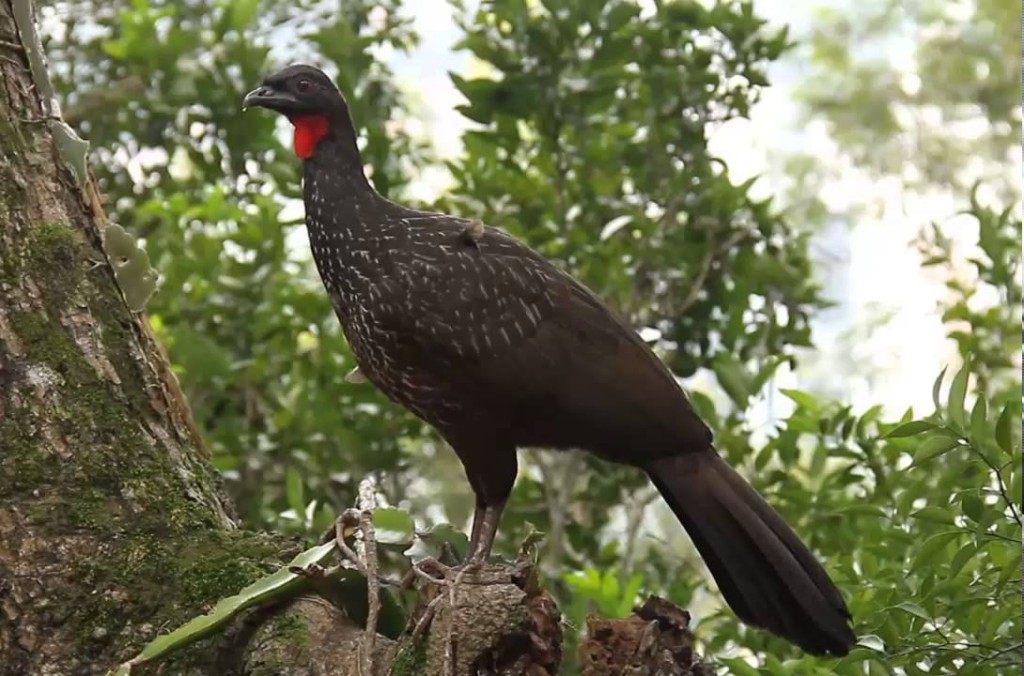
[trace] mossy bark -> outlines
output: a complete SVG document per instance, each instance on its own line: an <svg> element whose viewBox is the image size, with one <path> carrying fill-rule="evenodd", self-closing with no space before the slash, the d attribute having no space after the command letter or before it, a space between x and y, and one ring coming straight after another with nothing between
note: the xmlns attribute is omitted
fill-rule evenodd
<svg viewBox="0 0 1024 676"><path fill-rule="evenodd" d="M221 596L234 592L298 549L296 544L281 538L235 530L228 506L162 355L143 319L128 310L102 249L99 215L57 153L24 55L15 47L20 39L8 1L0 4L0 175L0 673L100 673L135 652L146 640L198 613ZM196 650L180 664L200 666L212 662L205 650Z"/></svg>

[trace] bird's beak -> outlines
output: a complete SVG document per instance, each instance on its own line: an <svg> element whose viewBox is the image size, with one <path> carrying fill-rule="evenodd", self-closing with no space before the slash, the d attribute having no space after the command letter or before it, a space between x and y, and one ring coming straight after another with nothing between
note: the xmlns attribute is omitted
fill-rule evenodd
<svg viewBox="0 0 1024 676"><path fill-rule="evenodd" d="M244 98L242 104L242 110L252 107L262 107L281 112L300 107L300 103L294 96L289 93L279 91L268 85L263 85L248 93Z"/></svg>

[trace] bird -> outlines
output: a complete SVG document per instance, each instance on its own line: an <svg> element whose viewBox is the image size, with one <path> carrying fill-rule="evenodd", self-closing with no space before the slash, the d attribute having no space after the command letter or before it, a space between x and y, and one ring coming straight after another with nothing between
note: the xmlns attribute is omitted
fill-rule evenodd
<svg viewBox="0 0 1024 676"><path fill-rule="evenodd" d="M302 193L311 254L356 361L359 375L435 429L458 455L476 500L469 542L469 562L486 562L517 474L518 448L583 449L607 461L638 467L645 472L691 538L728 605L742 621L785 638L811 655L844 656L856 642L848 607L829 575L784 519L715 449L710 429L697 414L673 374L632 327L583 284L504 231L467 218L409 208L379 195L366 177L348 104L330 77L315 66L294 63L269 76L243 98L242 109L261 107L285 116L294 127L294 152L302 162Z"/></svg>

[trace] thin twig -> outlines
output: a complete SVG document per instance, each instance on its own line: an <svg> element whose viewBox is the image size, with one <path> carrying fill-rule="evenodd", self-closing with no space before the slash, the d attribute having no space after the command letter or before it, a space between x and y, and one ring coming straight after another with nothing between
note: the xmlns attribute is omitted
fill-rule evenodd
<svg viewBox="0 0 1024 676"><path fill-rule="evenodd" d="M446 637L443 670L445 676L455 676L456 660L456 638L453 630L457 620L457 609L456 592L457 588L462 582L464 576L468 573L474 573L478 571L479 565L473 562L464 565L449 584L449 616L446 631Z"/></svg>
<svg viewBox="0 0 1024 676"><path fill-rule="evenodd" d="M377 573L378 569L378 561L375 540L375 533L372 520L375 507L376 484L372 479L368 478L360 482L358 492L359 496L360 528L362 532L364 567L368 588L368 611L366 627L363 639L363 663L366 676L372 675L377 624L380 610L380 585Z"/></svg>
<svg viewBox="0 0 1024 676"><path fill-rule="evenodd" d="M1024 642L1017 642L1017 643L1007 648L1001 649L986 657L982 658L982 662L993 660L1011 652L1019 652L1024 650Z"/></svg>
<svg viewBox="0 0 1024 676"><path fill-rule="evenodd" d="M628 579L632 572L640 528L640 523L646 512L646 508L657 498L658 494L646 487L639 497L634 496L628 503L626 510L627 514L626 535L626 543L623 550L621 569L623 578Z"/></svg>
<svg viewBox="0 0 1024 676"><path fill-rule="evenodd" d="M965 436L960 436L974 454L981 458L994 474L998 490L1003 499L1006 503L1011 514L1014 519L1020 526L1024 526L1024 519L1017 509L1015 504L1009 496L999 468L979 449Z"/></svg>

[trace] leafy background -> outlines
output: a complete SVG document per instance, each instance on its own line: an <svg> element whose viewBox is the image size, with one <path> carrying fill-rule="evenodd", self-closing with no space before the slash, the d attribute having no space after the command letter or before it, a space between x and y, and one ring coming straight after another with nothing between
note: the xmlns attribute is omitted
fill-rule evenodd
<svg viewBox="0 0 1024 676"><path fill-rule="evenodd" d="M646 593L660 593L692 609L705 653L730 673L1017 673L1021 666L1021 286L1019 5L998 0L878 2L806 13L799 32L765 22L750 2L452 0L464 69L450 76L462 98L457 154L441 154L424 129L426 93L396 84L394 59L416 60L420 44L413 4L398 0L70 1L40 7L51 63L64 95L65 115L92 144L92 160L113 217L144 244L162 280L146 311L167 349L245 525L314 537L354 500L358 481L373 475L397 525L467 524L473 501L456 459L428 429L365 385L344 381L354 364L311 264L300 223L298 170L282 126L271 115L238 112L242 95L274 67L296 60L317 62L335 77L351 103L369 173L382 194L502 225L579 276L633 322L688 386L725 452L823 556L851 605L861 646L839 662L805 657L784 642L740 626L721 604L695 552L639 473L574 454L527 452L499 540L499 552L510 556L535 528L541 530L543 581L561 601L571 642L591 610L623 615ZM837 302L829 243L864 231L892 211L928 215L912 225L914 243L883 232L867 260L896 248L915 251L903 264L944 287L939 317L950 348L933 364L934 402L906 412L879 387L852 392L848 384L881 367L871 338L899 320L881 315L855 331L816 341L811 328ZM776 148L765 176L739 177L714 146L770 96L769 77L785 62L797 65L795 114L771 127L813 130L813 145ZM421 190L424 176L443 176L443 190ZM837 184L862 188L837 200L828 188Z"/></svg>

